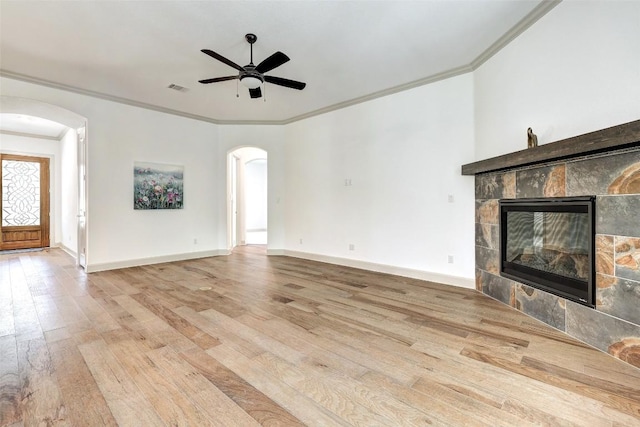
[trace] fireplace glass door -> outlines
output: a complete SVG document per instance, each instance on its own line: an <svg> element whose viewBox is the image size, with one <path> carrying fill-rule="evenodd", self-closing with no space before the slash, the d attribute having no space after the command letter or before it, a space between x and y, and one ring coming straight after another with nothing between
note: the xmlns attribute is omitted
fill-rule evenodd
<svg viewBox="0 0 640 427"><path fill-rule="evenodd" d="M589 306L593 306L593 198L575 198L525 199L500 200L501 218L501 271L502 275Z"/></svg>

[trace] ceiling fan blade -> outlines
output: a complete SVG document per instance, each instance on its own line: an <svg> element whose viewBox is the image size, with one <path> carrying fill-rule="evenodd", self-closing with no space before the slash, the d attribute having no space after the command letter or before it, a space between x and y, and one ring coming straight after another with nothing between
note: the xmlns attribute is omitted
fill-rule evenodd
<svg viewBox="0 0 640 427"><path fill-rule="evenodd" d="M206 84L225 81L237 79L240 77L236 75L237 76L230 76L214 78L199 80L200 83L205 84Z"/></svg>
<svg viewBox="0 0 640 427"><path fill-rule="evenodd" d="M269 57L264 60L256 66L256 71L260 73L264 73L276 68L280 66L290 60L290 58L282 52L278 51L273 54Z"/></svg>
<svg viewBox="0 0 640 427"><path fill-rule="evenodd" d="M259 87L255 89L249 89L250 97L253 98L258 98L262 97L262 95L260 87Z"/></svg>
<svg viewBox="0 0 640 427"><path fill-rule="evenodd" d="M278 85L294 89L301 90L306 87L306 83L301 82L287 79L278 77L268 76L264 76L264 80L267 82Z"/></svg>
<svg viewBox="0 0 640 427"><path fill-rule="evenodd" d="M214 58L238 70L239 71L243 71L243 68L237 64L230 60L215 52L208 49L203 49L200 51Z"/></svg>

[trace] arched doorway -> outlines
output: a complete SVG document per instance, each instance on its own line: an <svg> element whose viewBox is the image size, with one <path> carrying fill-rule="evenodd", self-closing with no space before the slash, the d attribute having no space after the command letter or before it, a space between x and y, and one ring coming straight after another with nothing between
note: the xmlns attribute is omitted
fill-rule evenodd
<svg viewBox="0 0 640 427"><path fill-rule="evenodd" d="M267 217L267 151L254 147L242 147L229 152L227 159L228 196L227 200L228 248L231 252L234 247L244 245L266 245L268 240Z"/></svg>
<svg viewBox="0 0 640 427"><path fill-rule="evenodd" d="M60 150L59 157L57 182L52 193L56 199L53 203L60 204L60 212L57 216L57 225L60 230L52 244L58 244L76 256L78 266L86 267L87 261L87 246L88 242L86 213L87 209L87 187L86 183L87 147L87 120L82 116L58 106L35 100L14 97L0 96L0 117L16 116L28 118L38 118L61 125L65 129L64 136L64 147ZM7 148L8 144L3 144L3 152L10 151L19 154L21 150L19 145L13 144L13 151ZM7 134L20 137L18 132L5 131L3 135L4 139L8 138ZM23 138L30 133L26 130L21 132ZM2 131L2 120L0 120L0 131ZM31 120L35 123L39 120ZM62 180L65 184L59 184Z"/></svg>

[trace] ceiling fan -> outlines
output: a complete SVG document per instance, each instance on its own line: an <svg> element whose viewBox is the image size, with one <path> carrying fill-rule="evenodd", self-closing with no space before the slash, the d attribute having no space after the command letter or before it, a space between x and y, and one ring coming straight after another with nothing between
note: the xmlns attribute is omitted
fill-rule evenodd
<svg viewBox="0 0 640 427"><path fill-rule="evenodd" d="M221 77L199 80L200 83L206 84L231 80L238 79L248 88L251 98L258 98L262 97L261 84L266 82L289 88L300 90L305 89L306 83L279 77L269 76L263 74L278 67L290 60L289 57L280 51L276 52L261 62L257 66L253 64L253 45L257 40L257 35L249 33L245 35L245 39L251 45L251 54L250 63L243 67L215 52L208 49L201 49L202 52L234 68L239 71L239 75Z"/></svg>

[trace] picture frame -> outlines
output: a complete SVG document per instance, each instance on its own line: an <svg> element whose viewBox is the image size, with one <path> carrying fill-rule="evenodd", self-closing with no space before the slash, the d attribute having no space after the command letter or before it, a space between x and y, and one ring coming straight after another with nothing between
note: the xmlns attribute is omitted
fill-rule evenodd
<svg viewBox="0 0 640 427"><path fill-rule="evenodd" d="M184 201L184 188L183 184L184 166L153 163L147 162L134 162L133 175L133 188L134 192L133 203L134 210L182 209Z"/></svg>

